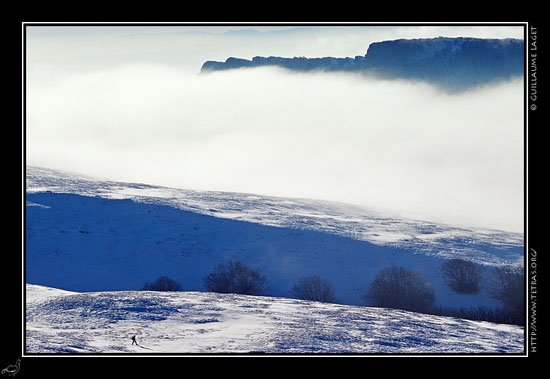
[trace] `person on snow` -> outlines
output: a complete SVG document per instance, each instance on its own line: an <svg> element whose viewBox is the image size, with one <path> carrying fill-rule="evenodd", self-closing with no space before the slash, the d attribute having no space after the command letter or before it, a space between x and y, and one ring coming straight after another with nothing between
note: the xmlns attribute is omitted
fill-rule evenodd
<svg viewBox="0 0 550 379"><path fill-rule="evenodd" d="M134 335L131 337L132 341L132 347L135 343L135 345L138 345L136 341L136 336Z"/></svg>

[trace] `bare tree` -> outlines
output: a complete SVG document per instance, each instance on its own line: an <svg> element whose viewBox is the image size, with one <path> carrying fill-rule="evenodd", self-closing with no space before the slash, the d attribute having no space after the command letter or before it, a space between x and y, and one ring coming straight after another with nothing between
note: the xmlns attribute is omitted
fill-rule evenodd
<svg viewBox="0 0 550 379"><path fill-rule="evenodd" d="M311 275L313 276L304 277L298 280L297 284L292 288L292 292L295 297L299 299L331 303L337 303L334 290L331 284L328 280L322 278L318 275Z"/></svg>
<svg viewBox="0 0 550 379"><path fill-rule="evenodd" d="M391 266L380 270L375 278L371 283L367 292L363 298L367 304L381 307L408 310L418 312L429 312L432 306L435 298L434 290L432 286L420 273L416 272L410 271L402 267Z"/></svg>
<svg viewBox="0 0 550 379"><path fill-rule="evenodd" d="M204 280L205 287L211 292L226 293L233 293L251 295L261 295L264 293L267 280L258 270L250 267L238 261L230 261L227 263L220 263Z"/></svg>
<svg viewBox="0 0 550 379"><path fill-rule="evenodd" d="M506 311L508 311L516 323L524 324L525 320L525 279L522 267L514 266L496 268L491 291L491 295L502 302Z"/></svg>
<svg viewBox="0 0 550 379"><path fill-rule="evenodd" d="M162 276L153 282L146 282L141 290L148 291L183 291L182 285L174 280L166 276Z"/></svg>
<svg viewBox="0 0 550 379"><path fill-rule="evenodd" d="M479 285L482 278L482 269L476 264L470 261L459 259L446 260L442 265L443 274L448 284L455 292L460 293L473 294L479 292Z"/></svg>

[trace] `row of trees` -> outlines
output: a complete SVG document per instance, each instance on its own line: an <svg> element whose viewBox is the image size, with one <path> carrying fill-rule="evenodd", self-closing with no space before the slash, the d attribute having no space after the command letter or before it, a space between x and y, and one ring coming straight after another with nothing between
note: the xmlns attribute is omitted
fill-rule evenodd
<svg viewBox="0 0 550 379"><path fill-rule="evenodd" d="M481 307L476 308L473 310L456 310L457 318L461 315L471 313L470 317L464 317L462 318L499 320L504 320L507 322L523 324L524 318L525 297L524 276L522 268L517 266L504 266L496 269L492 277L492 282L489 291L490 295L503 303L505 309L497 310L493 310ZM481 282L484 280L483 275L483 269L478 265L472 262L460 259L453 259L445 261L442 265L443 274L449 286L457 293L472 294L479 292ZM442 314L450 312L441 311Z"/></svg>
<svg viewBox="0 0 550 379"><path fill-rule="evenodd" d="M470 310L438 307L434 306L435 294L432 284L420 273L408 270L402 267L390 266L379 271L363 296L366 305L442 315L447 315L471 319L524 324L524 292L523 273L521 268L513 267L497 268L490 294L503 303L504 309L493 310L481 307ZM261 272L238 261L218 264L204 280L207 291L221 293L234 293L248 295L265 295L267 280ZM458 293L478 293L483 270L476 264L462 260L454 259L445 262L442 266L442 270L449 286ZM332 303L338 302L331 282L316 275L300 278L292 289L293 296L299 299ZM182 291L182 285L167 277L161 277L154 282L145 284L142 290L165 291Z"/></svg>
<svg viewBox="0 0 550 379"><path fill-rule="evenodd" d="M370 285L364 299L367 304L382 307L400 309L440 315L447 315L471 319L498 322L504 322L523 325L525 320L524 274L520 267L500 267L495 270L494 280L489 292L492 297L501 301L504 306L502 309L491 309L480 307L468 310L463 309L434 307L435 294L433 287L420 273L411 271L401 267L391 266L380 271ZM456 265L456 260L450 264L444 264L447 279L450 286L458 292L469 293L479 290L479 274L482 270L470 263Z"/></svg>
<svg viewBox="0 0 550 379"><path fill-rule="evenodd" d="M204 278L204 284L207 290L211 292L224 293L232 293L248 295L265 295L267 280L264 275L257 269L250 267L239 261L230 261L227 263L222 263L216 266L214 270ZM299 299L332 303L337 303L334 289L331 283L327 280L322 278L318 275L313 275L299 279L292 289L293 296ZM142 290L147 291L183 291L182 285L176 281L166 276L162 276L153 282L148 282L143 285Z"/></svg>

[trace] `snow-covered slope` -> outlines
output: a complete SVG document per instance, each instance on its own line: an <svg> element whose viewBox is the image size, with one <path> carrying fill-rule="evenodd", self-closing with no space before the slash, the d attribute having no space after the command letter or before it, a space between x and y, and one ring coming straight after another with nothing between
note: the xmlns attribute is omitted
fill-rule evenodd
<svg viewBox="0 0 550 379"><path fill-rule="evenodd" d="M269 280L268 295L288 297L295 282L303 275L318 274L332 281L339 301L349 304L362 304L361 296L378 270L395 263L423 273L433 284L436 290L436 303L445 306L500 305L487 294L486 282L479 295L457 295L446 286L441 275L440 266L444 259L459 257L483 264L490 275L491 266L506 264L521 264L523 260L523 235L483 229L465 228L386 216L380 213L345 204L310 200L269 197L246 194L193 191L126 183L97 181L57 171L27 167L26 261L28 282L79 291L133 290L163 274L182 282L185 290L204 291L202 280L218 263L231 259L237 259L260 268Z"/></svg>
<svg viewBox="0 0 550 379"><path fill-rule="evenodd" d="M337 305L278 298L189 292L172 293L142 292L71 293L39 286L27 285L27 308L26 353L260 353L457 353L523 353L523 327L512 326L425 315L397 310ZM140 346L132 346L130 338L134 333Z"/></svg>
<svg viewBox="0 0 550 379"><path fill-rule="evenodd" d="M462 257L482 263L504 263L523 264L523 234L477 228L458 227L419 220L407 219L388 216L366 208L343 203L305 199L281 198L249 194L221 192L193 191L141 184L94 180L60 171L41 168L27 167L27 193L46 192L69 193L113 199L127 199L150 204L168 205L184 210L217 217L256 223L264 225L322 231L382 245L413 248L427 254L445 257Z"/></svg>

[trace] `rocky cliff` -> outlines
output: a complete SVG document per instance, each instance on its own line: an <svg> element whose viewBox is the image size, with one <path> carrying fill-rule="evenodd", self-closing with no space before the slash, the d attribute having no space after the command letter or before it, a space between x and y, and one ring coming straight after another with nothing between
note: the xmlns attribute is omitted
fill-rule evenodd
<svg viewBox="0 0 550 379"><path fill-rule="evenodd" d="M365 56L339 58L333 57L316 58L296 57L292 58L276 57L255 57L251 60L230 57L224 62L208 61L203 64L201 72L270 66L280 67L294 71L355 71L384 78L417 80L426 81L449 90L464 90L480 85L522 76L524 71L524 44L522 40L514 39L442 38L444 37L429 39L396 40L371 43Z"/></svg>

